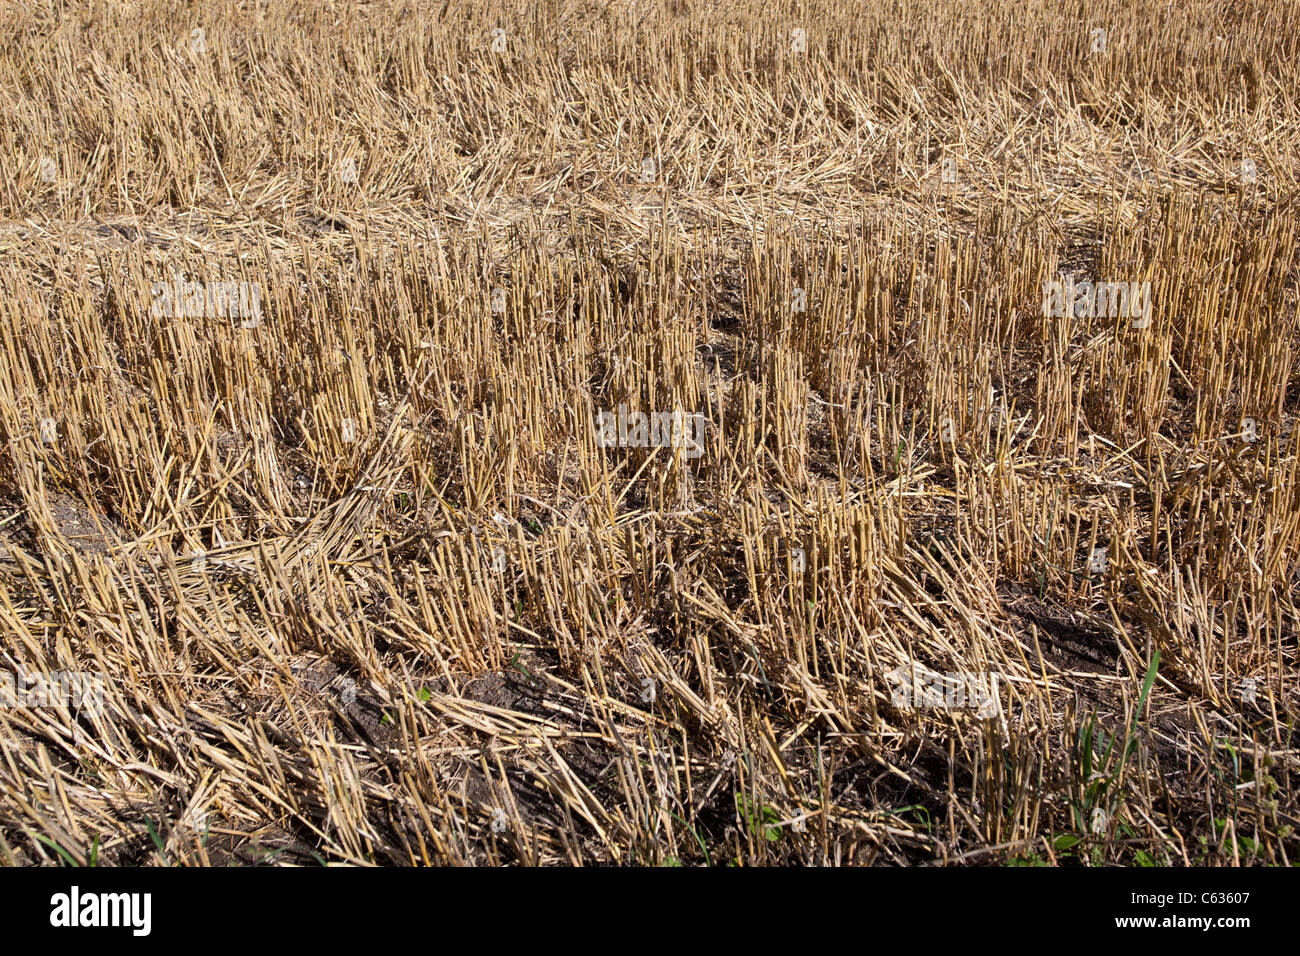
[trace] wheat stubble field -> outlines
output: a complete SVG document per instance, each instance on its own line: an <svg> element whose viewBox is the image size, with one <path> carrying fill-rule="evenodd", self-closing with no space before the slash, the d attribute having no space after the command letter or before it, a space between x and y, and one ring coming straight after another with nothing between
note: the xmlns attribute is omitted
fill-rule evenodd
<svg viewBox="0 0 1300 956"><path fill-rule="evenodd" d="M1294 4L1244 0L811 2L97 2L10 1L0 11L0 860L7 864L1274 865L1300 860L1297 611L1300 541L1297 411L1300 40Z"/></svg>

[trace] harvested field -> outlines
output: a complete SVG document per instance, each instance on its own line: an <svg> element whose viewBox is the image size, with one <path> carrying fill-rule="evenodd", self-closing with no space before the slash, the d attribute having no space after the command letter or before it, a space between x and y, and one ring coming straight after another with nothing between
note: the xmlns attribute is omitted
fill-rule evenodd
<svg viewBox="0 0 1300 956"><path fill-rule="evenodd" d="M1297 639L1300 568L1300 318L1300 41L1294 5L1252 0L917 0L704 3L699 0L252 3L217 0L25 1L0 10L0 863L46 865L1292 865L1300 859Z"/></svg>

